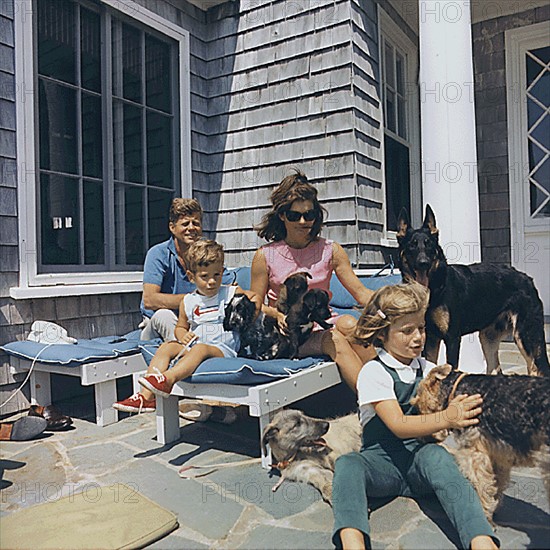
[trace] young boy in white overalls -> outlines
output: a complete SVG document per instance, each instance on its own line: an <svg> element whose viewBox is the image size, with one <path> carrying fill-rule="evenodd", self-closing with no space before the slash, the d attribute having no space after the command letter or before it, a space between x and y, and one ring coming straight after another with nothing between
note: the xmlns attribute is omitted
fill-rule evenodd
<svg viewBox="0 0 550 550"><path fill-rule="evenodd" d="M177 325L175 331L176 340L162 344L151 361L147 374L138 380L140 384L157 395L164 397L169 396L175 383L190 376L204 360L214 357L236 357L240 344L239 335L233 331L225 331L223 327L225 308L235 294L246 294L255 304L258 312L260 307L259 298L252 292L243 290L236 286L221 285L224 263L223 246L211 240L200 240L190 246L187 257L188 265L187 276L196 286L196 291L185 295L180 305ZM181 357L172 368L168 369L171 361Z"/></svg>

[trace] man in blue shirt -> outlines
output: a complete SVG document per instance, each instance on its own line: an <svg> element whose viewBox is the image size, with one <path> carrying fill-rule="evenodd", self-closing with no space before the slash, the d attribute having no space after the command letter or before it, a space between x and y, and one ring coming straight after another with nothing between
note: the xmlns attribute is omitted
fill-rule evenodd
<svg viewBox="0 0 550 550"><path fill-rule="evenodd" d="M172 237L166 241L153 246L148 252L145 259L143 281L143 295L141 303L141 311L144 317L141 338L147 340L160 337L165 341L174 339L174 331L177 321L179 306L183 296L195 290L195 285L189 281L187 274L186 255L190 246L202 236L202 209L198 201L194 199L174 198L169 213L169 227ZM231 273L224 269L223 284L232 284L234 281Z"/></svg>
<svg viewBox="0 0 550 550"><path fill-rule="evenodd" d="M189 281L187 276L186 255L190 245L200 238L202 234L202 209L199 203L194 199L175 198L172 202L169 213L169 227L172 237L166 241L153 246L147 253L144 266L143 285L143 294L141 304L144 321L140 326L144 326L141 337L144 341L159 337L165 340L174 340L174 330L176 326L179 306L184 294L189 293L195 290L195 285Z"/></svg>

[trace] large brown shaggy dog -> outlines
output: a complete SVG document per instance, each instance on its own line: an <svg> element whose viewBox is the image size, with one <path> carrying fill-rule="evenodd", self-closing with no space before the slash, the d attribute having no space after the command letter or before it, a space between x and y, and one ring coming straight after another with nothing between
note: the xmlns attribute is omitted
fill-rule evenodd
<svg viewBox="0 0 550 550"><path fill-rule="evenodd" d="M550 443L550 379L530 376L465 374L455 370L449 365L443 365L433 369L419 385L416 397L410 401L423 414L444 411L453 395L480 393L483 399L482 408L478 424L461 430L454 430L455 448L451 447L447 449L453 453L462 472L472 483L479 495L486 514L490 520L509 481L511 468L515 466L527 466L539 464L542 469L546 492L550 493L550 456L547 447Z"/></svg>
<svg viewBox="0 0 550 550"><path fill-rule="evenodd" d="M359 450L361 445L361 427L357 414L352 414L329 421L312 418L300 411L288 409L278 412L264 431L262 441L264 449L268 443L271 450L274 466L281 471L281 481L275 486L274 490L285 480L306 482L317 488L321 493L324 500L330 504L332 499L332 485L335 461L340 455Z"/></svg>

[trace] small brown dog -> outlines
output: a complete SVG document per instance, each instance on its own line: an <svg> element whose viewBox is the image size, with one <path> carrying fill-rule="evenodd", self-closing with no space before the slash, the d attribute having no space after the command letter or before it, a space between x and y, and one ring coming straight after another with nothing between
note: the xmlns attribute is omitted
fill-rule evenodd
<svg viewBox="0 0 550 550"><path fill-rule="evenodd" d="M281 481L273 488L274 492L284 480L307 482L317 488L321 493L324 500L330 504L332 500L332 485L335 461L341 455L360 449L362 432L357 413L351 414L329 421L312 418L300 411L288 409L278 412L264 431L262 441L265 453L267 443L270 447L274 465L281 473Z"/></svg>
<svg viewBox="0 0 550 550"><path fill-rule="evenodd" d="M422 415L443 411L455 395L480 393L483 399L479 423L464 429L452 431L457 447L445 446L454 456L462 473L473 485L477 491L487 517L491 520L503 493L509 483L512 466L531 466L537 464L541 467L547 494L550 493L550 456L547 447L550 443L550 379L532 376L467 374L452 370L451 365L442 365L431 370L425 379L420 382L416 396L411 401ZM437 433L433 436L440 442L446 433L440 438Z"/></svg>

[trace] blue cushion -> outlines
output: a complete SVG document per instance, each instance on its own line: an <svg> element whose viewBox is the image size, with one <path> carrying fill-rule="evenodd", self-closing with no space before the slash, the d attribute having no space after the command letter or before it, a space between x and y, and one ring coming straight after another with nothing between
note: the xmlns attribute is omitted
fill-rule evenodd
<svg viewBox="0 0 550 550"><path fill-rule="evenodd" d="M328 359L321 357L309 357L295 360L287 359L278 359L266 361L261 361L237 357L235 358L211 358L201 363L192 376L184 381L194 383L227 384L242 385L255 385L291 376L293 374L317 364ZM140 346L143 356L148 365L159 345L145 344Z"/></svg>
<svg viewBox="0 0 550 550"><path fill-rule="evenodd" d="M140 343L139 336L141 331L137 330L122 337L116 336L107 336L87 340L85 339L78 340L76 344L54 344L50 345L27 340L8 343L0 347L4 351L10 355L32 361L36 358L40 362L74 367L90 361L114 358L119 356L138 352Z"/></svg>
<svg viewBox="0 0 550 550"><path fill-rule="evenodd" d="M331 279L330 288L333 295L330 304L335 308L351 308L357 304L356 300L353 297L344 287L334 273ZM372 290L376 290L384 286L397 284L402 282L401 275L387 275L385 276L375 276L369 277L367 276L359 277L360 280L365 287Z"/></svg>

